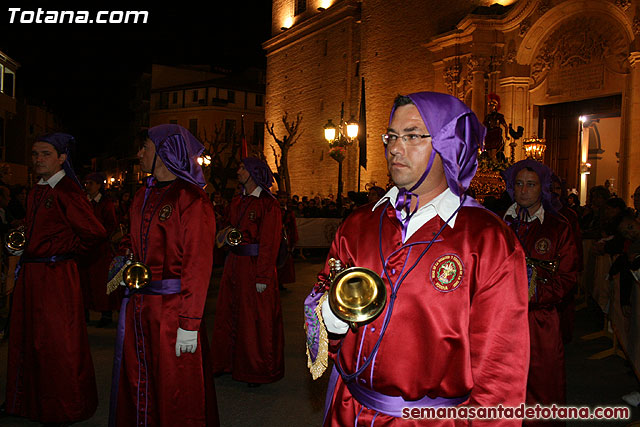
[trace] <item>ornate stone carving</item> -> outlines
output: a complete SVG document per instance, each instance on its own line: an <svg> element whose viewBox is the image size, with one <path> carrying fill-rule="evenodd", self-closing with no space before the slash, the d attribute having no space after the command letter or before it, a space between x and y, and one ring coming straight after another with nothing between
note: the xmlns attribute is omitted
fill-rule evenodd
<svg viewBox="0 0 640 427"><path fill-rule="evenodd" d="M631 4L631 0L615 0L615 5L626 11L629 7Z"/></svg>
<svg viewBox="0 0 640 427"><path fill-rule="evenodd" d="M633 31L636 36L640 35L640 18L636 17L635 17L633 21L632 26Z"/></svg>
<svg viewBox="0 0 640 427"><path fill-rule="evenodd" d="M461 66L457 62L445 68L443 74L444 82L448 92L452 95L455 95L456 89L457 84L459 83L460 79Z"/></svg>
<svg viewBox="0 0 640 427"><path fill-rule="evenodd" d="M624 35L618 28L617 24L600 16L579 16L565 22L556 28L547 38L539 50L535 60L531 67L531 75L536 85L543 81L551 70L568 72L573 69L591 64L606 64L617 72L624 72L628 49Z"/></svg>
<svg viewBox="0 0 640 427"><path fill-rule="evenodd" d="M531 20L530 18L526 18L521 22L520 27L520 33L519 33L521 37L524 37L531 27Z"/></svg>
<svg viewBox="0 0 640 427"><path fill-rule="evenodd" d="M471 56L467 62L467 70L469 74L480 71L484 72L486 71L487 59L483 57Z"/></svg>

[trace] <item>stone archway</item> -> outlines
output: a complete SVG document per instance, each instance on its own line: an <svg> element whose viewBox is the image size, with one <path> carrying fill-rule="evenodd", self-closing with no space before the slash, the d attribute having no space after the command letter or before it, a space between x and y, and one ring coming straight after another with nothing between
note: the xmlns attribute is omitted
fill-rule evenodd
<svg viewBox="0 0 640 427"><path fill-rule="evenodd" d="M578 117L580 113L576 110L574 119L567 121L567 117L549 117L549 108L540 106L562 105L584 100L594 100L612 95L624 95L628 86L630 45L634 39L633 23L626 11L622 1L615 3L599 0L572 0L561 3L547 11L528 27L521 28L522 40L515 56L517 63L529 66L528 102L530 111L528 121L539 133L553 131L551 135L545 135L548 144L545 162L555 169L571 182L578 184L581 180L579 175L580 163L586 161L581 154ZM625 141L623 129L620 140L620 151L624 151ZM623 182L626 169L621 167L618 181ZM558 124L570 127L560 132L562 139L558 135ZM622 115L626 114L623 106Z"/></svg>

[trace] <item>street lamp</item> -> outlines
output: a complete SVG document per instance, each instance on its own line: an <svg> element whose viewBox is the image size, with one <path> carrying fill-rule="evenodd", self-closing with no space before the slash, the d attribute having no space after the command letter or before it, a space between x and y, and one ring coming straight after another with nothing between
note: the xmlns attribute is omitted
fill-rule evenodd
<svg viewBox="0 0 640 427"><path fill-rule="evenodd" d="M340 121L337 127L330 118L324 126L324 136L330 147L329 154L333 159L337 161L339 166L338 171L337 204L338 210L341 211L342 205L342 192L343 188L342 175L342 163L346 156L347 148L357 139L359 125L353 116L348 122L344 122L344 103L342 103Z"/></svg>

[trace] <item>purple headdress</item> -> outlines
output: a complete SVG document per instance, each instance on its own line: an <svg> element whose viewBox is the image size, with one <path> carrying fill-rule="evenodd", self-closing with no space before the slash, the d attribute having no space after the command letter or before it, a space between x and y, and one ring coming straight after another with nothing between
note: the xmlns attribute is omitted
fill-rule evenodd
<svg viewBox="0 0 640 427"><path fill-rule="evenodd" d="M539 162L531 159L525 159L516 163L504 171L502 174L506 184L506 189L512 200L516 201L514 196L515 178L520 171L526 168L530 168L538 175L541 186L541 197L543 206L546 211L557 212L561 207L561 203L557 197L551 190L552 177L553 173L551 169Z"/></svg>
<svg viewBox="0 0 640 427"><path fill-rule="evenodd" d="M477 169L477 151L482 145L486 131L485 127L480 123L476 116L466 105L456 98L447 94L432 92L420 92L407 95L416 106L429 132L432 136L432 157L437 153L441 156L448 186L454 194L462 198L472 179ZM413 191L422 183L430 171L433 159L430 163L422 177L416 185L407 191ZM464 204L477 206L480 205L471 198L467 198ZM395 109L391 113L389 123L391 123Z"/></svg>
<svg viewBox="0 0 640 427"><path fill-rule="evenodd" d="M71 157L71 148L75 145L76 141L72 135L64 133L50 133L39 137L35 140L38 142L45 142L53 145L56 150L59 154L66 154L66 159L63 164L63 168L66 174L67 175L80 186L81 185L73 169Z"/></svg>
<svg viewBox="0 0 640 427"><path fill-rule="evenodd" d="M201 167L197 162L197 158L204 150L204 146L187 130L181 126L176 124L166 124L153 127L148 131L149 137L154 143L156 148L156 153L161 159L171 173L184 180L200 187L205 187L206 183Z"/></svg>
<svg viewBox="0 0 640 427"><path fill-rule="evenodd" d="M262 160L255 157L247 157L242 159L242 163L255 183L262 188L269 194L271 195L270 189L274 181L273 175L268 165Z"/></svg>

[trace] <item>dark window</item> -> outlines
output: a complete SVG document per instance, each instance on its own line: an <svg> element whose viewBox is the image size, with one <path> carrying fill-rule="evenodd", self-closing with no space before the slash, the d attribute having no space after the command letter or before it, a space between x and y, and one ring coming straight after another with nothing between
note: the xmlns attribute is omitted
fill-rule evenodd
<svg viewBox="0 0 640 427"><path fill-rule="evenodd" d="M178 93L176 92L175 91L172 95L172 103L175 104L178 102Z"/></svg>
<svg viewBox="0 0 640 427"><path fill-rule="evenodd" d="M160 93L160 99L158 108L162 109L163 108L168 108L169 100L169 93L164 92L166 93Z"/></svg>
<svg viewBox="0 0 640 427"><path fill-rule="evenodd" d="M263 95L261 94L256 94L256 106L260 107L264 106L264 102Z"/></svg>
<svg viewBox="0 0 640 427"><path fill-rule="evenodd" d="M227 92L227 99L229 103L235 103L235 92L231 90L230 90L228 91Z"/></svg>
<svg viewBox="0 0 640 427"><path fill-rule="evenodd" d="M189 130L192 134L193 135L197 137L198 133L198 120L196 119L190 119L189 122Z"/></svg>
<svg viewBox="0 0 640 427"><path fill-rule="evenodd" d="M236 127L236 120L229 119L225 119L225 141L229 142L230 141L234 141L235 139Z"/></svg>
<svg viewBox="0 0 640 427"><path fill-rule="evenodd" d="M295 15L298 15L306 11L307 7L307 1L305 0L296 0L295 5Z"/></svg>
<svg viewBox="0 0 640 427"><path fill-rule="evenodd" d="M11 73L4 73L4 83L3 90L5 94L12 97L14 96L13 89L14 75Z"/></svg>
<svg viewBox="0 0 640 427"><path fill-rule="evenodd" d="M193 102L197 102L198 100L198 91L196 90L195 89L192 93L192 100Z"/></svg>
<svg viewBox="0 0 640 427"><path fill-rule="evenodd" d="M264 138L264 123L262 122L254 122L254 124L253 139L252 144L260 146L260 147L263 146Z"/></svg>

